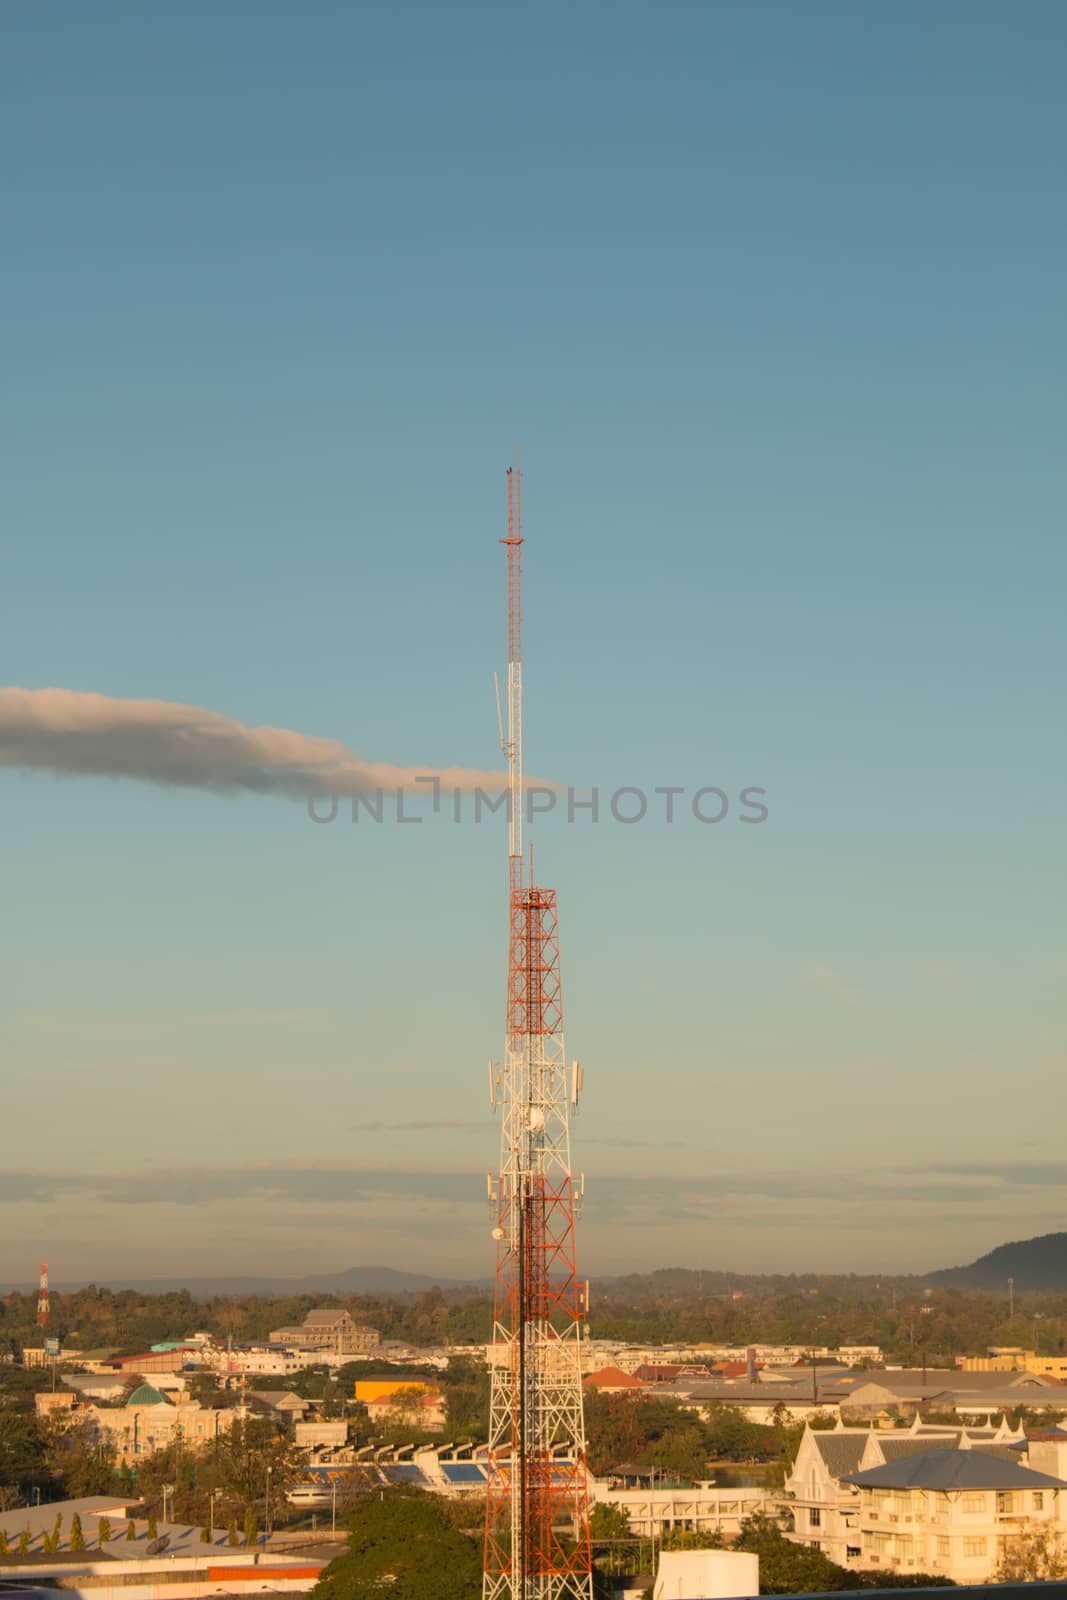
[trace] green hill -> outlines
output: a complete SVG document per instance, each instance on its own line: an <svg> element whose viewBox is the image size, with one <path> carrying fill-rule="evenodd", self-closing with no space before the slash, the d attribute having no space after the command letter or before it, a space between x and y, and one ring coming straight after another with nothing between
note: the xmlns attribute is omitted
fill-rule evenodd
<svg viewBox="0 0 1067 1600"><path fill-rule="evenodd" d="M927 1274L928 1281L949 1286L984 1288L1004 1288L1011 1277L1018 1292L1067 1292L1067 1232L1059 1232L1021 1241L1004 1243L969 1265L945 1269Z"/></svg>

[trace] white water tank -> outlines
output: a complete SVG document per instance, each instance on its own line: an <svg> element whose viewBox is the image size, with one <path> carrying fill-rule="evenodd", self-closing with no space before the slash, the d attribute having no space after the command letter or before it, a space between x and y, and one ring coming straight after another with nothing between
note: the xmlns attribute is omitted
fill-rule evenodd
<svg viewBox="0 0 1067 1600"><path fill-rule="evenodd" d="M759 1595L759 1557L753 1553L709 1549L665 1552L661 1554L653 1592L653 1600L748 1600Z"/></svg>

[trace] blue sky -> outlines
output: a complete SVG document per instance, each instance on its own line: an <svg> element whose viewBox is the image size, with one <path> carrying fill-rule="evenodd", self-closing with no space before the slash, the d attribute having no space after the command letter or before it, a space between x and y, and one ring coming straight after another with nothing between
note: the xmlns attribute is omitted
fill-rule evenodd
<svg viewBox="0 0 1067 1600"><path fill-rule="evenodd" d="M538 874L560 890L568 1045L588 1071L573 1155L588 1177L579 1255L594 1273L664 1265L893 1270L940 1265L1060 1224L1067 1181L1059 1124L1064 1038L1062 635L1067 233L1061 202L1067 19L1057 2L518 6L34 3L5 7L0 72L5 243L0 258L4 684L200 706L237 722L337 740L371 763L497 768L492 671L503 664L503 470L521 438L526 479L528 770L567 786L766 788L767 823L640 822L537 822ZM0 1189L0 1276L30 1279L43 1253L58 1277L321 1269L377 1260L453 1277L491 1270L483 1173L497 1158L484 1066L502 1048L505 837L491 822L313 826L296 800L20 770L0 771L7 840L0 1047L12 1127Z"/></svg>

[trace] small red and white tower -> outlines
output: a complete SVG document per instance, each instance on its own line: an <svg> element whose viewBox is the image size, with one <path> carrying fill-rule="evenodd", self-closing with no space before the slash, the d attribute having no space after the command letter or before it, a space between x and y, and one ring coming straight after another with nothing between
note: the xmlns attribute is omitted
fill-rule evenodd
<svg viewBox="0 0 1067 1600"><path fill-rule="evenodd" d="M40 1262L39 1288L37 1302L36 1321L37 1325L43 1328L47 1325L49 1319L50 1305L47 1262Z"/></svg>
<svg viewBox="0 0 1067 1600"><path fill-rule="evenodd" d="M577 1062L568 1070L564 1046L556 892L535 885L523 859L521 479L519 466L508 471L507 530L508 620L507 731L500 734L509 774L509 960L504 1061L491 1067L492 1104L502 1117L500 1172L489 1184L497 1252L491 1386L483 1600L593 1600L581 1374L581 1334L588 1292L576 1275L569 1117L581 1084Z"/></svg>

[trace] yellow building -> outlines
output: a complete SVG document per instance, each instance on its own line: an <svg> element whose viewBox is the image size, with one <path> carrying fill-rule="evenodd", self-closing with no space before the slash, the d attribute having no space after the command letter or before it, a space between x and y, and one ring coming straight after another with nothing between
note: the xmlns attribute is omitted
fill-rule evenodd
<svg viewBox="0 0 1067 1600"><path fill-rule="evenodd" d="M181 1440L186 1449L194 1450L208 1444L221 1433L227 1432L241 1413L236 1408L203 1406L199 1402L181 1397L174 1403L152 1386L145 1384L136 1389L122 1406L100 1406L81 1401L72 1392L40 1393L34 1397L37 1416L63 1428L88 1423L98 1440L114 1446L119 1463L125 1464L163 1448L176 1440Z"/></svg>
<svg viewBox="0 0 1067 1600"><path fill-rule="evenodd" d="M1067 1356L1056 1356L1041 1354L1019 1347L991 1347L984 1357L964 1357L958 1363L960 1370L976 1372L998 1372L1025 1371L1052 1377L1061 1382L1067 1381Z"/></svg>
<svg viewBox="0 0 1067 1600"><path fill-rule="evenodd" d="M363 1404L389 1399L402 1389L408 1394L425 1393L429 1387L423 1381L405 1378L372 1380L356 1380L354 1384L354 1398Z"/></svg>

